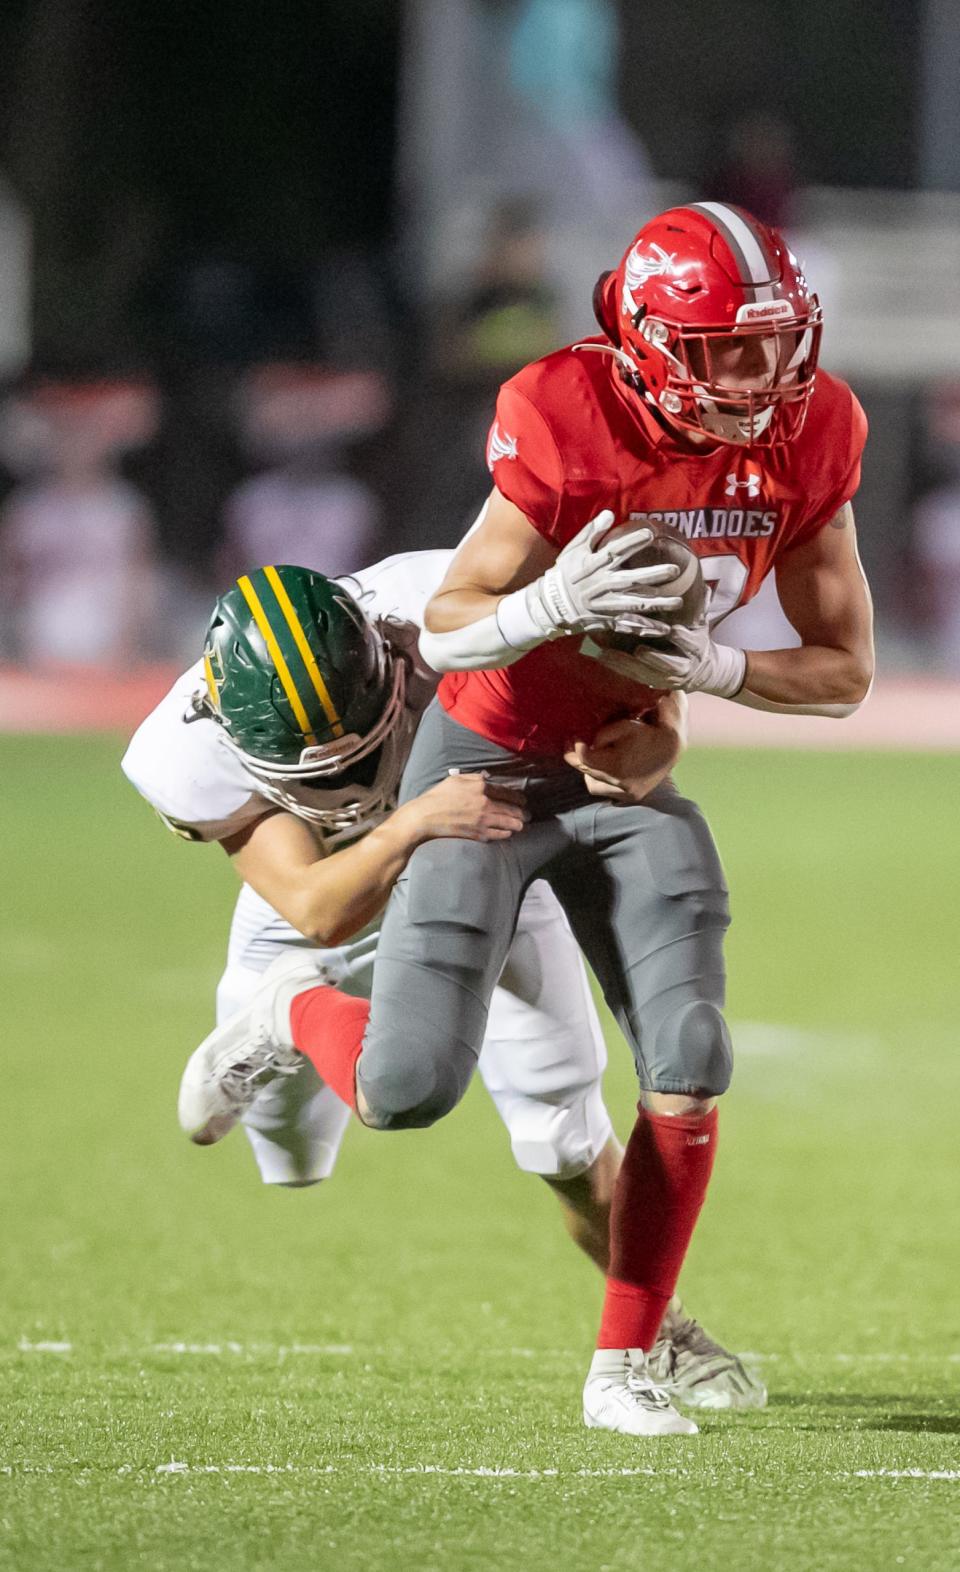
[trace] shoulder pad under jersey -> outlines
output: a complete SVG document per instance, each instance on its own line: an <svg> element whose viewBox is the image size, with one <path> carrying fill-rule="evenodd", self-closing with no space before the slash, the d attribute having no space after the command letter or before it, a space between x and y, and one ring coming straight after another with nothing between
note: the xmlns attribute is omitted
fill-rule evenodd
<svg viewBox="0 0 960 1572"><path fill-rule="evenodd" d="M121 761L122 771L170 829L189 840L216 841L237 833L272 811L272 805L257 791L255 782L224 741L214 720L196 711L192 698L203 685L202 661L184 673L136 731Z"/></svg>

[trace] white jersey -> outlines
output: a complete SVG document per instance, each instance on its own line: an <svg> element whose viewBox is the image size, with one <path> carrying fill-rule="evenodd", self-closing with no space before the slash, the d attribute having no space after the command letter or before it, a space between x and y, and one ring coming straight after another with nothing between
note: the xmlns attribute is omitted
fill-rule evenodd
<svg viewBox="0 0 960 1572"><path fill-rule="evenodd" d="M235 835L275 808L227 742L217 721L195 710L193 699L205 687L202 660L188 669L138 728L121 762L125 775L172 829L191 841L217 841ZM380 623L386 636L406 645L414 644L426 603L441 583L453 554L449 549L394 555L343 580L370 619ZM431 695L437 678L419 664L409 687L408 706L419 714Z"/></svg>
<svg viewBox="0 0 960 1572"><path fill-rule="evenodd" d="M583 962L559 904L546 884L537 881L525 895L510 956L492 1000L479 1070L509 1133L518 1166L550 1177L571 1177L593 1164L612 1133L601 1091L605 1049ZM134 735L121 764L126 775L169 826L190 840L219 841L275 810L225 739L218 723L196 711L192 699L204 686L202 661L185 672ZM275 1184L312 1184L331 1175L349 1117L348 1109L306 1063L296 1076L278 1079L259 1094L243 1121L264 1182ZM342 581L370 618L410 654L425 606L445 575L452 551L397 554ZM246 1004L270 962L285 950L310 943L248 885L242 885L230 932L226 967L217 989L217 1015L221 1022ZM342 989L368 998L377 937L370 929L346 945L319 953ZM408 687L408 705L421 712L437 680L417 665Z"/></svg>

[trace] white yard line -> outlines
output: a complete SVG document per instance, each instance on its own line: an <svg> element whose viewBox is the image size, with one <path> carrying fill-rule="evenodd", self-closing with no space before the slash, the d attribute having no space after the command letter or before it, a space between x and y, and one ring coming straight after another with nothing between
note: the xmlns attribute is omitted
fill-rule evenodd
<svg viewBox="0 0 960 1572"><path fill-rule="evenodd" d="M226 1341L221 1343L195 1343L181 1342L157 1343L150 1345L146 1352L154 1354L197 1355L268 1355L281 1358L292 1356L351 1356L354 1352L353 1345L333 1343L326 1344L296 1343L288 1345L257 1342L246 1345L235 1341Z"/></svg>
<svg viewBox="0 0 960 1572"><path fill-rule="evenodd" d="M826 1356L837 1362L846 1363L858 1363L864 1361L887 1363L903 1363L927 1361L938 1362L942 1361L951 1363L960 1362L960 1352L913 1354L902 1352L888 1353L876 1352L863 1354L847 1353L836 1353ZM759 1356L763 1357L777 1357L775 1356Z"/></svg>
<svg viewBox="0 0 960 1572"><path fill-rule="evenodd" d="M172 1459L149 1470L126 1463L114 1472L119 1477L151 1480L168 1476L213 1476L230 1475L253 1476L341 1477L464 1478L532 1482L669 1476L695 1479L697 1470L690 1468L639 1466L627 1467L564 1469L522 1469L498 1466L389 1465L367 1464L191 1464L182 1460ZM811 1476L811 1484L821 1484L826 1479L910 1480L946 1483L960 1483L960 1470L910 1468L819 1472ZM24 1463L0 1465L0 1476L8 1477L62 1474L68 1471L55 1466ZM731 1468L731 1475L749 1472L741 1468ZM81 1467L75 1473L87 1475L91 1470Z"/></svg>
<svg viewBox="0 0 960 1572"><path fill-rule="evenodd" d="M878 1351L854 1353L845 1352L815 1353L803 1353L761 1352L749 1350L739 1352L738 1357L742 1360L754 1363L792 1362L805 1364L830 1362L844 1364L879 1363L885 1364L896 1363L908 1364L921 1363L960 1363L960 1352L899 1352Z"/></svg>
<svg viewBox="0 0 960 1572"><path fill-rule="evenodd" d="M215 1357L267 1357L281 1360L290 1357L357 1357L369 1360L412 1356L413 1349L385 1348L381 1345L359 1346L343 1343L303 1343L279 1344L263 1341L244 1343L233 1340L195 1342L179 1341L151 1343L143 1347L93 1348L92 1352L114 1358L126 1356L135 1359L156 1355ZM748 1350L739 1352L739 1358L752 1363L921 1364L960 1363L960 1351L952 1351L774 1352ZM511 1346L502 1348L474 1348L473 1357L502 1360L518 1359L581 1362L581 1355L574 1349L541 1349ZM32 1340L21 1337L16 1345L17 1352L60 1355L79 1351L72 1341ZM451 1349L448 1357L458 1358L458 1351Z"/></svg>
<svg viewBox="0 0 960 1572"><path fill-rule="evenodd" d="M924 1470L916 1468L900 1470L887 1469L871 1470L856 1470L848 1477L876 1479L880 1478L899 1479L916 1479L946 1481L956 1482L960 1480L960 1470Z"/></svg>
<svg viewBox="0 0 960 1572"><path fill-rule="evenodd" d="M589 1479L673 1475L692 1476L691 1469L641 1467L560 1469L552 1468L526 1470L496 1466L465 1467L427 1464L406 1466L392 1465L237 1465L191 1465L185 1462L172 1460L155 1468L154 1474L304 1474L325 1476L362 1473L375 1476L416 1477L437 1476L447 1478L459 1477L522 1480ZM839 1471L827 1476L835 1478L913 1479L954 1482L960 1481L960 1470L898 1469Z"/></svg>

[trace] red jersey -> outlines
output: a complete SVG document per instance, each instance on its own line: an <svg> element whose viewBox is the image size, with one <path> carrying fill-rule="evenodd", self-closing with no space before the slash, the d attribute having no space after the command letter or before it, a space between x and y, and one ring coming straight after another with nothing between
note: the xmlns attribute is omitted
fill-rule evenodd
<svg viewBox="0 0 960 1572"><path fill-rule="evenodd" d="M684 538L699 555L710 595L708 617L712 624L749 600L784 551L813 537L856 492L866 431L865 414L847 384L820 371L803 428L791 443L762 450L723 445L702 452L676 442L623 383L609 354L568 346L526 367L501 387L486 454L495 485L560 550L596 515L609 508L619 523L639 514L658 519ZM652 692L581 653L581 635L545 642L505 669L446 673L438 689L441 702L455 720L501 746L521 752L563 753L576 738L590 741L604 722L650 708Z"/></svg>

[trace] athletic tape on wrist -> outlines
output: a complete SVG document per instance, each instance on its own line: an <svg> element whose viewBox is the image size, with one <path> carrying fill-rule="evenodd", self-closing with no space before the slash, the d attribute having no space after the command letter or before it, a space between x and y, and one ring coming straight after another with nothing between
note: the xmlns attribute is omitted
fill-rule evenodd
<svg viewBox="0 0 960 1572"><path fill-rule="evenodd" d="M524 650L513 646L505 640L494 613L448 632L435 633L423 628L420 635L419 645L422 658L437 672L498 668L508 665L522 657ZM540 642L544 636L538 632L535 642Z"/></svg>
<svg viewBox="0 0 960 1572"><path fill-rule="evenodd" d="M713 650L715 669L715 676L702 691L726 698L735 698L743 687L746 673L746 658L744 650L714 643Z"/></svg>
<svg viewBox="0 0 960 1572"><path fill-rule="evenodd" d="M536 607L536 592L539 586L534 584L508 594L499 601L496 612L496 621L503 640L508 647L523 653L544 641L554 629L548 625L545 611L541 612L542 620L538 620L531 604Z"/></svg>

